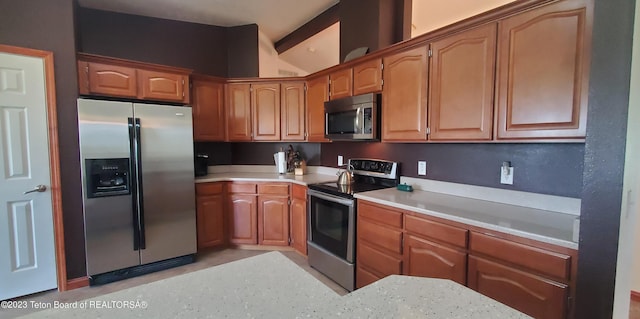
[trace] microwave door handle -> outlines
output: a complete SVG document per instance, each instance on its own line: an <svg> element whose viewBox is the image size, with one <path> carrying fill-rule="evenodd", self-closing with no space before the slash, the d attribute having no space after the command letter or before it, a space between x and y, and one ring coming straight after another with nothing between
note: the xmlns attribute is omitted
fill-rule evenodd
<svg viewBox="0 0 640 319"><path fill-rule="evenodd" d="M356 112L355 127L355 134L357 134L361 133L360 126L360 119L362 115L363 117L364 112L362 112L362 108L360 107L358 107Z"/></svg>

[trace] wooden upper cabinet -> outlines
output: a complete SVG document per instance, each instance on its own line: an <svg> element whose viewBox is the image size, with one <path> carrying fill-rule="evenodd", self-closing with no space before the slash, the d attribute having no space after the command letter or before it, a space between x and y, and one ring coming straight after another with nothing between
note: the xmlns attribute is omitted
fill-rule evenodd
<svg viewBox="0 0 640 319"><path fill-rule="evenodd" d="M565 138L584 138L586 131L587 103L590 59L592 12L592 1L574 0L576 1L562 1L507 18L499 22L498 43L498 70L497 93L498 100L497 139L542 139Z"/></svg>
<svg viewBox="0 0 640 319"><path fill-rule="evenodd" d="M137 84L136 69L128 67L106 64L81 61L78 61L79 85L79 94L91 94L134 98L137 96Z"/></svg>
<svg viewBox="0 0 640 319"><path fill-rule="evenodd" d="M306 103L307 109L307 141L312 142L328 142L329 140L325 138L325 123L324 102L329 100L328 92L329 86L329 76L322 76L307 81Z"/></svg>
<svg viewBox="0 0 640 319"><path fill-rule="evenodd" d="M194 80L192 83L192 105L193 119L194 141L225 141L225 134L224 91L224 84L220 82L201 80Z"/></svg>
<svg viewBox="0 0 640 319"><path fill-rule="evenodd" d="M180 74L145 70L137 70L138 86L138 98L142 99L159 100L182 102L189 102L189 91L187 87L189 82L188 76Z"/></svg>
<svg viewBox="0 0 640 319"><path fill-rule="evenodd" d="M281 91L280 95L281 101L281 140L298 141L304 141L305 137L305 107L304 82L283 82L281 85Z"/></svg>
<svg viewBox="0 0 640 319"><path fill-rule="evenodd" d="M352 68L347 68L349 69L340 70L330 74L329 76L330 82L330 100L351 96L352 94L352 82L353 78L352 73Z"/></svg>
<svg viewBox="0 0 640 319"><path fill-rule="evenodd" d="M428 132L427 121L427 81L428 69L427 56L428 52L426 47L421 46L413 49L395 54L384 58L384 69L383 76L384 80L382 108L382 141L389 142L401 142L426 141Z"/></svg>
<svg viewBox="0 0 640 319"><path fill-rule="evenodd" d="M251 84L251 110L253 118L253 140L258 141L276 141L280 140L280 87L279 83L270 83L266 84Z"/></svg>
<svg viewBox="0 0 640 319"><path fill-rule="evenodd" d="M378 92L382 90L382 60L380 58L368 61L359 64L353 67L353 95L358 95L367 93Z"/></svg>
<svg viewBox="0 0 640 319"><path fill-rule="evenodd" d="M430 130L429 139L435 141L460 140L492 140L492 131L494 101L493 97L496 50L496 23L488 25L451 36L438 41L431 44L432 56L430 60L429 93L429 124Z"/></svg>
<svg viewBox="0 0 640 319"><path fill-rule="evenodd" d="M251 97L251 88L250 84L227 84L225 93L226 101L226 110L227 118L226 122L227 128L227 137L229 141L251 141L252 137Z"/></svg>

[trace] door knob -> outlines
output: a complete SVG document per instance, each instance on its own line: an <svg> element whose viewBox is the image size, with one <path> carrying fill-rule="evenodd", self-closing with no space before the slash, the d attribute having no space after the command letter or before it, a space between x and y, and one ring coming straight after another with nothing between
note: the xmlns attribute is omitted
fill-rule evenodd
<svg viewBox="0 0 640 319"><path fill-rule="evenodd" d="M43 192L47 190L47 187L44 185L37 185L34 189L27 191L26 191L22 194L26 194L36 192Z"/></svg>

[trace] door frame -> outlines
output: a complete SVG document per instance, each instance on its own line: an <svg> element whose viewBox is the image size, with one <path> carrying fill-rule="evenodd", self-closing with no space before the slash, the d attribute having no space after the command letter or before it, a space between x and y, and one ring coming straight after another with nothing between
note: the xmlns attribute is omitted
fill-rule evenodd
<svg viewBox="0 0 640 319"><path fill-rule="evenodd" d="M63 216L59 152L57 112L56 100L53 52L5 45L0 44L0 52L5 53L27 56L41 58L44 63L45 86L46 96L46 106L48 129L49 162L51 178L50 183L50 187L52 198L52 207L55 247L57 282L59 291L68 291L64 237Z"/></svg>

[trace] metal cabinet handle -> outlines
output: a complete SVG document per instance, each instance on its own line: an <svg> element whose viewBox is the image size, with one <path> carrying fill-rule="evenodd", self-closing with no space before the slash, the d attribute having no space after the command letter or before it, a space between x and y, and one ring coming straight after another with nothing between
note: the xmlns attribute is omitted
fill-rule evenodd
<svg viewBox="0 0 640 319"><path fill-rule="evenodd" d="M27 194L35 192L44 192L48 189L47 188L45 185L37 185L34 189L27 191L26 191L22 194Z"/></svg>

